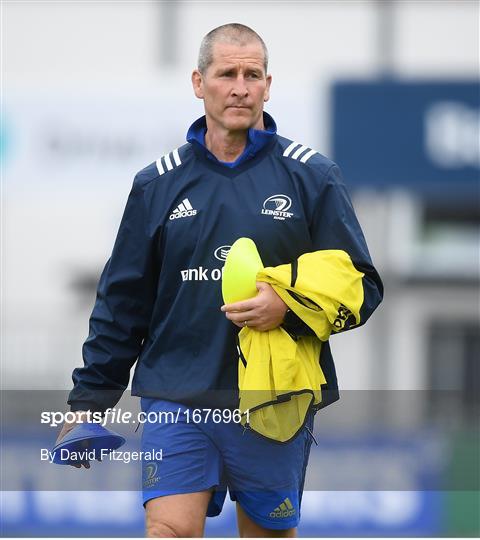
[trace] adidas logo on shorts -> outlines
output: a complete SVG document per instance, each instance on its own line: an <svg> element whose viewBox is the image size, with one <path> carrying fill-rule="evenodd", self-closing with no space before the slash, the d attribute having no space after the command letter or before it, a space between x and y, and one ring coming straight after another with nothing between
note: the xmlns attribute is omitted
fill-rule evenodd
<svg viewBox="0 0 480 540"><path fill-rule="evenodd" d="M284 518L293 516L296 512L296 511L291 502L287 496L282 503L271 512L270 511L269 517L276 518Z"/></svg>

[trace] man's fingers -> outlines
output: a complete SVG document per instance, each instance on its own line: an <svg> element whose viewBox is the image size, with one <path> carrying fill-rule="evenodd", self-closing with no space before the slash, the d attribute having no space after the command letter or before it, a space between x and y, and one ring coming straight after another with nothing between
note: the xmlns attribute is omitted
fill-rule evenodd
<svg viewBox="0 0 480 540"><path fill-rule="evenodd" d="M69 425L65 424L60 432L60 433L57 438L56 443L57 445L65 436L65 435L75 427L75 424L71 425Z"/></svg>
<svg viewBox="0 0 480 540"><path fill-rule="evenodd" d="M76 411L75 416L76 416L75 420L67 422L67 421L64 422L61 430L57 438L56 443L57 444L64 438L66 434L67 434L79 424L84 423L85 415L87 415L87 411Z"/></svg>
<svg viewBox="0 0 480 540"><path fill-rule="evenodd" d="M76 468L81 468L83 467L87 469L91 469L89 468L91 467L89 461L81 461L83 462L79 462L71 463L72 466Z"/></svg>
<svg viewBox="0 0 480 540"><path fill-rule="evenodd" d="M221 306L221 312L242 312L251 310L256 307L256 297L243 301L235 302L237 303L228 304Z"/></svg>
<svg viewBox="0 0 480 540"><path fill-rule="evenodd" d="M256 312L252 311L254 310L248 310L250 311L236 312L226 312L226 318L235 323L240 323L244 326L243 322L248 321L253 321L257 317Z"/></svg>
<svg viewBox="0 0 480 540"><path fill-rule="evenodd" d="M243 320L244 321L238 322L232 321L237 327L242 328L246 326L252 327L253 329L255 323L247 321ZM247 322L247 324L244 323Z"/></svg>

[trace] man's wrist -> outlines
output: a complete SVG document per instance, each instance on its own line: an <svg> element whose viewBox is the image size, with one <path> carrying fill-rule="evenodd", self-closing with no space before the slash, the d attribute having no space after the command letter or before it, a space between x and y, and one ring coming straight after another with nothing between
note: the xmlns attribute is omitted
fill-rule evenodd
<svg viewBox="0 0 480 540"><path fill-rule="evenodd" d="M99 412L103 413L105 409L103 409L96 404L91 402L83 401L74 401L69 403L70 405L70 409L72 412L83 411Z"/></svg>
<svg viewBox="0 0 480 540"><path fill-rule="evenodd" d="M65 423L70 424L74 424L88 422L89 412L90 411L78 410L76 411L72 411L75 415L75 420L71 421L69 421L65 420Z"/></svg>

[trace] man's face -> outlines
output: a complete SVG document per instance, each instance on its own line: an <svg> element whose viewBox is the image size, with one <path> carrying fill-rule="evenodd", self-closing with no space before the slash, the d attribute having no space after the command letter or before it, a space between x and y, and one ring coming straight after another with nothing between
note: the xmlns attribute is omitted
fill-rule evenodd
<svg viewBox="0 0 480 540"><path fill-rule="evenodd" d="M257 128L263 127L263 103L269 99L269 90L271 82L271 76L266 74L264 68L264 55L262 45L255 40L244 45L238 45L222 42L216 42L213 46L213 61L203 75L197 70L193 71L192 79L195 95L199 98L203 99L209 128L231 131L246 130L252 127Z"/></svg>

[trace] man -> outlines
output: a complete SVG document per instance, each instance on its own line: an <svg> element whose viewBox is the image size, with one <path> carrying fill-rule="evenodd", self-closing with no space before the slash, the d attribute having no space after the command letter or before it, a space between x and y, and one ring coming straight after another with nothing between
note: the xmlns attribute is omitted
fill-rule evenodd
<svg viewBox="0 0 480 540"><path fill-rule="evenodd" d="M364 274L361 325L381 301L382 289L336 165L313 150L277 135L275 121L262 109L269 96L272 77L267 74L268 52L261 38L251 28L238 24L228 24L210 31L201 43L198 66L192 75L194 94L204 101L205 115L190 126L186 144L168 153L136 175L111 257L100 278L97 299L90 321L90 334L83 348L85 366L73 372L74 387L68 400L73 411L102 411L115 405L128 383L130 369L138 358L131 392L142 397L142 409L147 412L191 411L196 407L218 407L223 411L238 407L236 333L245 325L263 332L283 325L293 335L312 334L311 330L290 312L269 284L257 282L258 294L254 299L222 307L220 280L225 251L239 236L254 238L265 266L275 266L295 260L303 253L325 249L343 249ZM148 536L203 536L205 516L220 513L228 486L232 500L236 500L239 534L252 537L295 536L313 425L313 410L299 436L281 445L261 438L234 422L188 422L184 413L176 423L153 423L144 425L142 449L163 448L163 462L144 464L144 498ZM327 341L319 360L327 379L322 406L336 399L336 375ZM73 427L65 424L59 439Z"/></svg>

